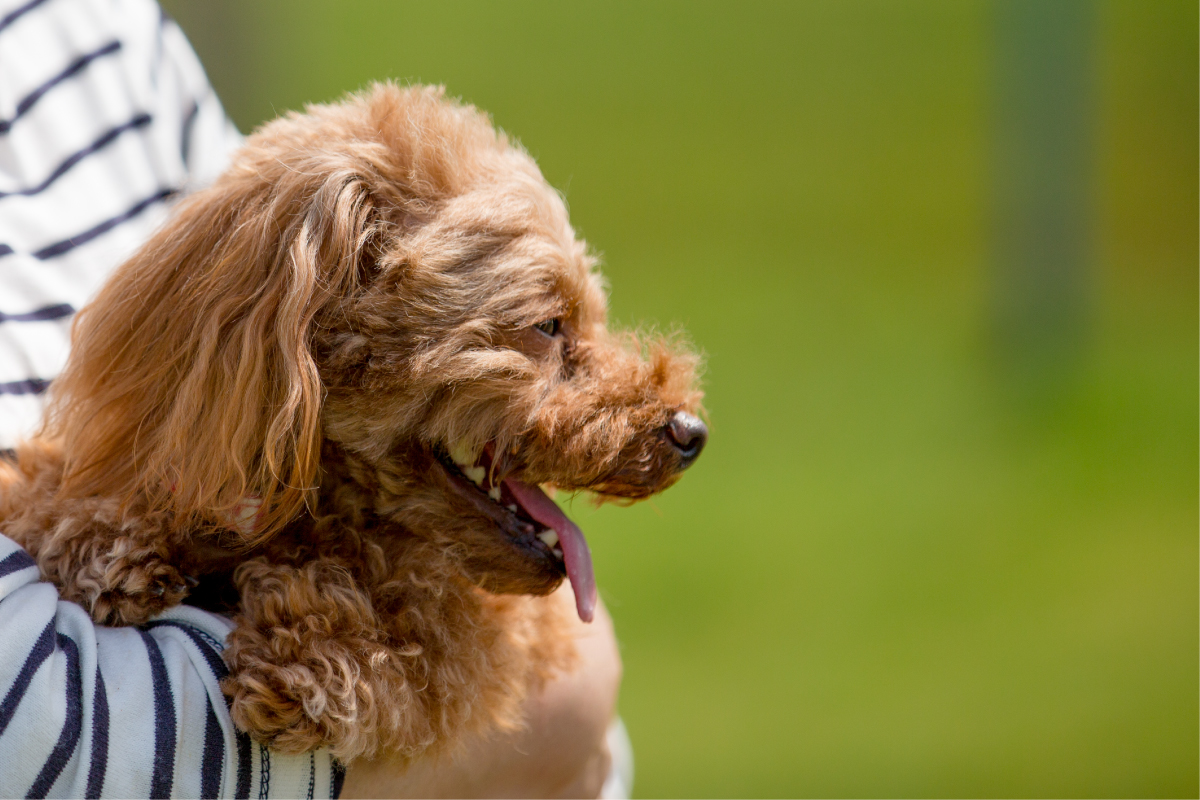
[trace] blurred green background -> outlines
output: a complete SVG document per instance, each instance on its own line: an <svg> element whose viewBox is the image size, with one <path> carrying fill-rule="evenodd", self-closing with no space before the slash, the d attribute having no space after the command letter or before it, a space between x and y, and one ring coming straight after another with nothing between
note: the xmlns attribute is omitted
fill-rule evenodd
<svg viewBox="0 0 1200 800"><path fill-rule="evenodd" d="M1096 2L1065 35L1082 79L1072 149L1086 168L1072 179L1085 224L1066 291L1012 278L1003 217L1014 204L1006 106L997 87L1052 85L1058 68L1022 59L1021 32L1003 24L1005 4L955 1L739 3L186 2L165 3L190 35L231 115L244 131L277 114L384 78L443 83L521 139L569 202L576 227L603 255L615 321L683 326L706 355L710 450L674 490L632 509L573 507L592 544L602 593L617 622L626 672L620 708L637 749L637 796L1195 796L1200 792L1198 554L1198 26L1196 2ZM1006 312L1016 301L1069 328Z"/></svg>

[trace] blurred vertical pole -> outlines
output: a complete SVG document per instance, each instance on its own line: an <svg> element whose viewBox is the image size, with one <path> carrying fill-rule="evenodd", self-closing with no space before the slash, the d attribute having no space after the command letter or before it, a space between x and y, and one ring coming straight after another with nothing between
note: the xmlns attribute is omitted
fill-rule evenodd
<svg viewBox="0 0 1200 800"><path fill-rule="evenodd" d="M992 246L994 327L1001 356L1022 394L1054 394L1080 357L1086 336L1088 299L1094 257L1093 200L1095 185L1093 174L1095 39L1095 0L996 0L994 7L994 56L992 180Z"/></svg>

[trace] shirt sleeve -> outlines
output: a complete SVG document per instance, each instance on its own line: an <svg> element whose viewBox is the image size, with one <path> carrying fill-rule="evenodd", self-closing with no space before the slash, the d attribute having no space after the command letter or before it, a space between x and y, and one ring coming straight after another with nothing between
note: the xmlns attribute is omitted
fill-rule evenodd
<svg viewBox="0 0 1200 800"><path fill-rule="evenodd" d="M219 682L227 671L220 655L232 624L224 618L190 607L177 607L139 628L107 628L95 625L80 606L59 600L55 587L41 582L33 559L9 539L0 535L0 797L144 797L337 798L344 772L326 750L288 756L271 751L234 727Z"/></svg>

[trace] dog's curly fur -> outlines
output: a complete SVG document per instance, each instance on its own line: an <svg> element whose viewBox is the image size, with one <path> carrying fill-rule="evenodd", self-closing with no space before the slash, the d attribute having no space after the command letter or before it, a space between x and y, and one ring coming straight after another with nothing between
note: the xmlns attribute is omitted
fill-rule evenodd
<svg viewBox="0 0 1200 800"><path fill-rule="evenodd" d="M495 131L486 116L431 89L378 85L359 95L272 122L253 135L215 185L183 201L169 222L116 274L76 321L69 366L55 383L43 427L0 472L0 524L34 556L44 575L105 624L137 624L185 598L191 584L228 578L238 597L226 685L236 723L277 748L294 752L325 745L345 759L388 751L412 757L478 726L518 724L521 698L573 656L561 607L542 599L562 581L562 566L514 543L459 487L443 455L449 451L492 454L491 470L604 498L640 499L669 486L686 464L662 432L674 413L697 408L696 357L675 341L608 332L605 295L593 259L571 229L563 203L524 151ZM258 503L253 525L239 525L249 497Z"/></svg>

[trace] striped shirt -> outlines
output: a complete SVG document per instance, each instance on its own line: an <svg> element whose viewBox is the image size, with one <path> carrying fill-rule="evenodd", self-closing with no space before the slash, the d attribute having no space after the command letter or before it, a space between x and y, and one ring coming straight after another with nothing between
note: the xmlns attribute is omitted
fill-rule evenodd
<svg viewBox="0 0 1200 800"><path fill-rule="evenodd" d="M0 0L0 450L32 432L42 413L45 389L65 363L72 315L165 218L173 199L214 179L242 139L226 117L182 31L149 0ZM226 672L221 653L231 622L191 607L176 607L142 628L109 629L95 626L80 606L59 601L55 587L42 582L30 556L0 535L0 797L332 797L340 790L341 770L324 750L295 757L271 752L234 728L218 682Z"/></svg>
<svg viewBox="0 0 1200 800"><path fill-rule="evenodd" d="M218 683L227 672L221 657L222 643L233 626L227 619L188 606L176 607L140 628L96 627L79 605L60 601L53 585L39 582L39 572L32 558L6 537L0 536L0 785L1 797L151 797L326 798L338 796L342 772L325 750L292 757L274 753L235 729Z"/></svg>
<svg viewBox="0 0 1200 800"><path fill-rule="evenodd" d="M172 199L214 179L242 139L225 115L181 29L150 0L0 0L0 449L9 448L40 421L47 384L61 371L68 350L70 320L118 264L128 257L166 217Z"/></svg>

